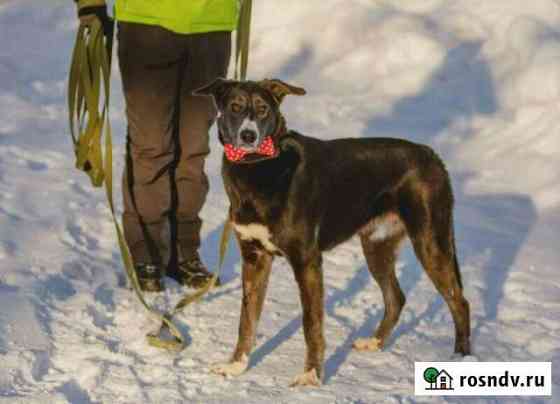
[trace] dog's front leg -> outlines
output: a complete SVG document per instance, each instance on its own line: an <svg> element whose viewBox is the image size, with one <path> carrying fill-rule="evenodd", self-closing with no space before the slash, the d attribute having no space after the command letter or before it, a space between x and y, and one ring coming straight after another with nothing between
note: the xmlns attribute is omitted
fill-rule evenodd
<svg viewBox="0 0 560 404"><path fill-rule="evenodd" d="M227 376L236 376L241 374L247 369L249 356L255 341L255 336L258 323L261 314L269 277L273 257L264 250L258 247L255 242L239 240L243 261L242 276L243 294L237 346L231 359L228 363L218 364L212 367L212 372Z"/></svg>
<svg viewBox="0 0 560 404"><path fill-rule="evenodd" d="M308 262L300 264L297 259L291 260L295 275L300 291L300 296L303 312L303 322L304 332L307 348L306 358L304 372L296 377L290 386L319 386L321 381L325 347L325 341L323 333L324 302L323 279L321 264L321 256L318 251Z"/></svg>

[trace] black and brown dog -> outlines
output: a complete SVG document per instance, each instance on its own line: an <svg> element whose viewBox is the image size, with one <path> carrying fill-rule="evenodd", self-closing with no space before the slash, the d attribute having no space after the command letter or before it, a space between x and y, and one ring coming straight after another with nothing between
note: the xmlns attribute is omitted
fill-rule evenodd
<svg viewBox="0 0 560 404"><path fill-rule="evenodd" d="M455 352L465 355L470 353L469 305L464 296L455 250L452 213L453 199L449 176L440 158L428 147L400 139L386 138L342 139L323 141L305 136L287 129L279 108L284 97L289 94L303 95L306 91L277 80L249 81L241 82L219 79L196 92L213 96L219 112L218 125L220 140L225 149L222 172L226 191L231 204L230 213L243 258L243 297L237 347L230 361L212 368L217 374L238 375L246 370L264 300L273 256L284 256L291 264L299 287L307 352L303 374L295 378L293 385L318 385L321 379L325 347L323 332L324 304L323 300L322 253L359 234L369 270L382 290L385 306L384 317L372 337L355 340L354 349L376 351L383 347L399 318L405 299L395 274L395 261L399 245L406 235L410 238L416 255L430 278L449 306L455 325Z"/></svg>

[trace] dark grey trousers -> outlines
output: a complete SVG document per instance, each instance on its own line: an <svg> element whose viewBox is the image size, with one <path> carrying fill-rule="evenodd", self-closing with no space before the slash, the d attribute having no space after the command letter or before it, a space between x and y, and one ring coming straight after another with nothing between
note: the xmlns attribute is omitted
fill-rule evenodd
<svg viewBox="0 0 560 404"><path fill-rule="evenodd" d="M123 218L124 233L135 263L162 263L163 248L171 247L171 254L178 247L183 256L190 256L199 248L201 220L199 213L205 201L208 190L208 180L204 172L204 161L209 152L208 131L216 116L214 104L209 97L193 96L191 91L219 77L225 77L230 56L230 32L220 32L184 35L174 33L161 27L120 22L118 35L119 45L118 54L125 98L128 127L126 168L123 178L124 211ZM171 240L164 239L164 230L169 222Z"/></svg>

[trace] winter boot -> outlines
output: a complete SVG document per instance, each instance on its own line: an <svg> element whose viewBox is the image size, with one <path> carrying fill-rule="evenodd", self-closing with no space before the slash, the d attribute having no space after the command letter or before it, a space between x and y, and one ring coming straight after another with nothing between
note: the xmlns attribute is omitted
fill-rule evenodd
<svg viewBox="0 0 560 404"><path fill-rule="evenodd" d="M195 252L179 263L174 271L168 273L167 275L175 280L182 285L197 289L203 287L210 281L213 276L213 274L209 272L201 260L198 252ZM219 277L216 281L215 286L220 286L221 283Z"/></svg>
<svg viewBox="0 0 560 404"><path fill-rule="evenodd" d="M164 284L162 280L162 270L160 265L148 264L144 264L142 263L135 266L137 276L140 287L141 290L145 292L160 292L165 289Z"/></svg>

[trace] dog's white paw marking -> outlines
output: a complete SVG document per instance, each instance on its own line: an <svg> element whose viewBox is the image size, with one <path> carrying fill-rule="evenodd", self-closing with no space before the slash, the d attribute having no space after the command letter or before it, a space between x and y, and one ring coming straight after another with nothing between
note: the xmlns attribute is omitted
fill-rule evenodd
<svg viewBox="0 0 560 404"><path fill-rule="evenodd" d="M295 377L293 381L290 385L290 387L303 386L313 386L317 387L321 385L321 382L319 378L315 369L311 369L311 370L303 373Z"/></svg>
<svg viewBox="0 0 560 404"><path fill-rule="evenodd" d="M369 337L371 338L359 338L355 340L353 344L353 348L359 351L377 351L381 349L382 347L382 342L380 339L373 337Z"/></svg>
<svg viewBox="0 0 560 404"><path fill-rule="evenodd" d="M271 233L267 227L259 223L241 224L234 223L233 225L235 229L239 234L242 240L258 240L266 250L272 253L279 251L279 250L271 241Z"/></svg>
<svg viewBox="0 0 560 404"><path fill-rule="evenodd" d="M248 366L248 359L246 355L243 355L241 359L242 360L230 362L228 363L216 364L211 367L211 371L214 373L225 376L238 376L245 372Z"/></svg>

